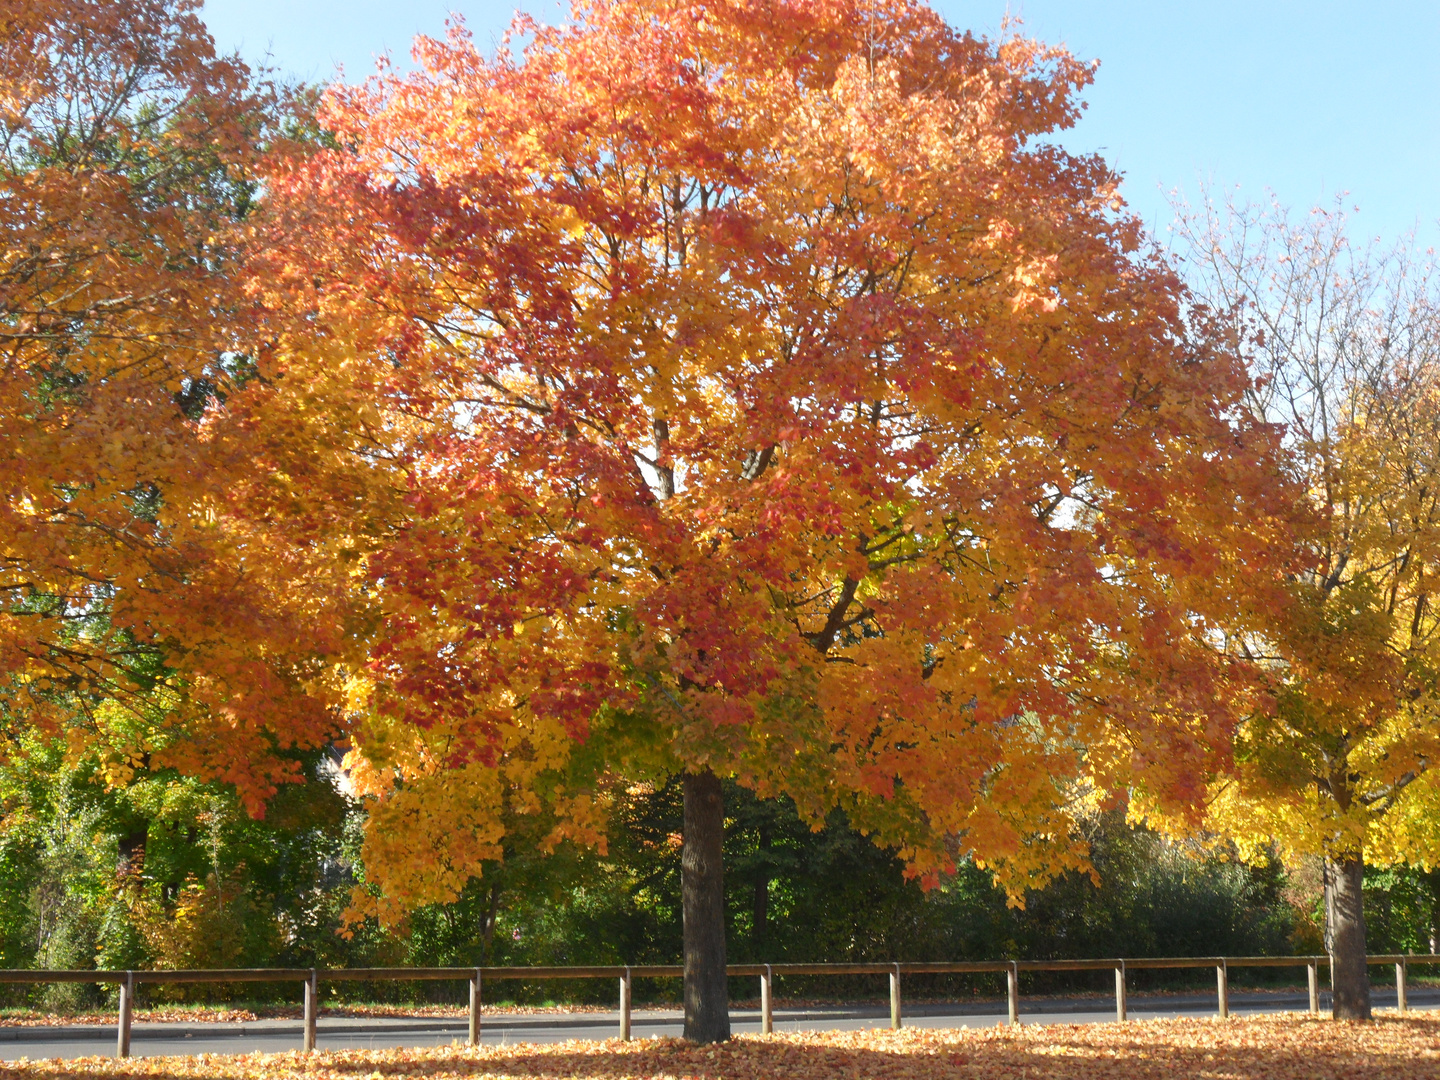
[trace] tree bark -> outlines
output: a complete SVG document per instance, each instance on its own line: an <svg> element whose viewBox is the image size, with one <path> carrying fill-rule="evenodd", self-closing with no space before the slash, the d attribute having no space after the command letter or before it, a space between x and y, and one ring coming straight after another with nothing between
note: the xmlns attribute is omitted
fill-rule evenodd
<svg viewBox="0 0 1440 1080"><path fill-rule="evenodd" d="M754 959L762 962L765 958L763 954L766 945L768 914L768 890L770 879L769 853L771 849L771 837L768 823L761 823L759 830L759 872L754 885L752 900L752 917L753 931L752 950Z"/></svg>
<svg viewBox="0 0 1440 1080"><path fill-rule="evenodd" d="M117 877L123 879L140 874L143 868L148 837L148 822L143 822L128 833L120 837L118 841Z"/></svg>
<svg viewBox="0 0 1440 1080"><path fill-rule="evenodd" d="M501 891L501 885L498 881L491 884L489 895L489 901L482 928L481 957L481 966L486 966L490 963L492 956L491 951L494 933L497 921Z"/></svg>
<svg viewBox="0 0 1440 1080"><path fill-rule="evenodd" d="M684 963L684 1037L696 1043L712 1043L729 1039L728 987L726 977L726 934L722 855L724 828L723 796L720 779L707 768L703 773L683 775L684 815L682 861L682 892Z"/></svg>
<svg viewBox="0 0 1440 1080"><path fill-rule="evenodd" d="M1326 892L1327 946L1331 955L1334 1019L1369 1020L1372 1015L1366 948L1366 931L1363 904L1363 861L1358 855L1326 860Z"/></svg>

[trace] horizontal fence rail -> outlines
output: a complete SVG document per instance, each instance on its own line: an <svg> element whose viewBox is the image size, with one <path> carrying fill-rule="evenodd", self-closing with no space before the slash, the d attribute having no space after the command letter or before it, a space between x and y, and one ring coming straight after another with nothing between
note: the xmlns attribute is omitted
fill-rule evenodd
<svg viewBox="0 0 1440 1080"><path fill-rule="evenodd" d="M620 1038L630 1039L633 978L683 978L681 965L299 969L93 970L34 970L0 969L0 984L82 983L119 986L116 1056L129 1057L135 985L158 984L296 982L303 984L303 1047L308 1053L316 1047L318 983L455 980L469 982L468 1046L480 1043L482 987L485 981L610 978L619 980ZM831 964L739 964L726 966L728 977L759 977L762 1033L773 1034L773 981L780 976L887 975L890 989L890 1027L901 1028L901 978L907 975L1002 973L1006 978L1008 1022L1019 1024L1019 973L1114 970L1117 1021L1127 1019L1127 971L1214 968L1217 976L1217 1014L1222 1018L1229 1016L1229 970L1236 968L1306 967L1310 1014L1319 1015L1319 968L1330 966L1327 955L1307 956L1196 957ZM1440 954L1367 956L1367 964L1395 966L1398 1012L1408 1012L1407 977L1409 965L1440 964Z"/></svg>

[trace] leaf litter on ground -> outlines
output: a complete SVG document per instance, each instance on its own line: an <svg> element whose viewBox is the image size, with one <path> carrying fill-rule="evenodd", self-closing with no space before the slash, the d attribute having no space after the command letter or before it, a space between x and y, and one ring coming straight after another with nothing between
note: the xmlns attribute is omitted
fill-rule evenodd
<svg viewBox="0 0 1440 1080"><path fill-rule="evenodd" d="M1037 1025L1014 1028L835 1031L741 1036L722 1044L699 1046L671 1038L518 1044L471 1049L460 1046L378 1050L120 1059L108 1058L9 1062L0 1067L0 1076L22 1080L92 1077L128 1080L161 1076L192 1080L399 1080L410 1077L560 1080L985 1080L1315 1080L1431 1080L1440 1075L1440 1017L1384 1015L1369 1023L1339 1022L1291 1015L1219 1020L1146 1020L1121 1024Z"/></svg>

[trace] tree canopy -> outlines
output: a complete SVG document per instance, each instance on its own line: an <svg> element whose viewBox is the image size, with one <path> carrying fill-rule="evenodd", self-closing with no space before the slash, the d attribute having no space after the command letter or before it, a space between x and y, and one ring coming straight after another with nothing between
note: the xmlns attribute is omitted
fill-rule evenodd
<svg viewBox="0 0 1440 1080"><path fill-rule="evenodd" d="M322 677L337 637L317 615L338 597L295 534L266 527L276 484L238 398L259 377L243 334L241 225L251 210L263 153L282 154L287 96L231 58L217 57L191 0L16 2L3 5L5 40L0 69L0 226L8 239L0 263L0 715L12 740L26 728L66 732L78 745L106 747L106 765L120 781L139 768L173 766L233 783L257 814L278 784L299 774L288 751L320 743L336 729L336 716L307 685Z"/></svg>
<svg viewBox="0 0 1440 1080"><path fill-rule="evenodd" d="M560 28L523 18L489 57L457 22L444 40L419 39L415 70L329 88L317 106L214 53L191 0L6 5L2 219L13 241L0 268L0 718L49 752L62 725L115 784L167 770L229 785L254 815L325 746L345 748L345 791L366 806L365 870L350 914L393 922L415 908L454 900L519 842L543 853L569 841L604 851L611 806L683 776L686 972L695 924L720 928L706 961L723 994L722 781L791 802L817 828L837 809L930 885L965 860L991 870L1013 893L1090 865L1081 817L1125 804L1187 829L1220 823L1257 842L1305 781L1331 793L1319 832L1350 835L1388 808L1394 853L1429 784L1431 428L1433 379L1388 358L1333 398L1338 425L1283 435L1263 397L1305 368L1283 358L1251 380L1256 338L1192 296L1125 207L1106 162L1059 148L1093 70L1060 48L961 33L915 0L580 0ZM1424 348L1402 318L1375 355ZM1291 830L1281 840L1298 852L1333 843ZM1320 490L1338 534L1315 522Z"/></svg>
<svg viewBox="0 0 1440 1080"><path fill-rule="evenodd" d="M1224 636L1252 624L1276 555L1286 545L1272 431L1243 409L1244 366L1182 315L1183 287L1143 242L1103 161L1067 155L1045 136L1074 122L1090 67L1020 37L993 43L956 32L920 5L579 3L563 29L519 21L524 50L483 57L463 29L416 45L417 70L329 91L321 115L338 144L273 178L275 239L257 288L273 308L268 360L295 372L344 365L351 411L376 410L364 431L377 484L404 486L404 517L368 557L379 620L368 653L349 763L358 786L376 800L368 859L388 906L447 898L497 850L506 805L562 807L556 837L599 837L606 778L711 769L764 793L785 792L816 819L836 804L930 875L964 849L1021 883L1084 862L1069 816L1085 794L1142 790L1163 806L1192 812L1251 689Z"/></svg>
<svg viewBox="0 0 1440 1080"><path fill-rule="evenodd" d="M1255 380L1253 409L1284 423L1298 519L1310 519L1299 535L1301 560L1275 621L1247 647L1271 672L1273 703L1249 717L1236 733L1234 768L1213 781L1205 825L1261 859L1276 845L1289 860L1320 856L1330 865L1332 952L1348 954L1347 977L1357 1013L1369 1014L1364 922L1359 893L1363 864L1432 866L1440 854L1440 794L1432 766L1440 752L1440 623L1432 596L1440 557L1440 296L1431 260L1406 245L1387 251L1353 242L1340 207L1294 219L1278 207L1209 206L1189 219L1185 239L1197 283L1215 309L1231 318Z"/></svg>

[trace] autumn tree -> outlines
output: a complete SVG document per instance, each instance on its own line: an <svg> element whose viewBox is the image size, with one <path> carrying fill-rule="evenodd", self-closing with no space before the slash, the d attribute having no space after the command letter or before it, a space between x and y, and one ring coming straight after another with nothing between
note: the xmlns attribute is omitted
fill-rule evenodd
<svg viewBox="0 0 1440 1080"><path fill-rule="evenodd" d="M816 823L834 806L930 880L968 851L1017 889L1086 862L1073 818L1091 801L1131 792L1192 815L1251 689L1223 634L1255 626L1271 563L1286 547L1269 430L1245 413L1243 366L1184 321L1179 281L1149 253L1102 160L1065 154L1047 136L1073 123L1091 67L1026 39L977 40L910 0L729 3L578 2L565 28L517 23L525 49L482 56L463 28L415 45L416 70L330 90L321 115L338 148L273 174L271 259L252 287L269 312L264 362L293 377L338 370L353 389L322 409L382 410L355 438L407 493L404 518L363 557L378 617L352 682L351 780L372 805L365 862L376 891L357 893L357 910L392 918L413 904L449 899L501 851L505 814L547 807L558 816L549 838L602 844L606 801L616 784L684 775L685 1034L702 1042L726 1037L721 777L767 795L785 792Z"/></svg>
<svg viewBox="0 0 1440 1080"><path fill-rule="evenodd" d="M1440 622L1432 596L1440 569L1440 291L1433 267L1406 244L1389 251L1353 243L1341 207L1294 218L1278 207L1206 204L1182 220L1186 259L1204 296L1217 312L1227 313L1258 377L1251 391L1255 409L1285 424L1295 489L1315 522L1280 618L1248 646L1272 673L1273 702L1247 718L1237 731L1234 772L1217 780L1209 800L1208 825L1258 858L1276 841L1285 857L1324 859L1327 926L1337 1017L1367 1018L1370 1010L1362 889L1364 865L1431 864L1440 856L1440 790L1431 766L1440 754Z"/></svg>
<svg viewBox="0 0 1440 1080"><path fill-rule="evenodd" d="M323 741L335 728L335 715L312 690L334 635L318 617L341 592L326 586L316 543L266 525L299 470L272 453L272 436L250 408L266 387L241 341L240 230L255 197L258 160L266 143L276 152L290 99L232 57L217 57L197 13L199 0L6 0L0 4L0 225L7 240L0 261L0 722L13 749L22 730L65 734L78 746L98 747L116 783L140 769L170 767L236 784L253 811L300 766L289 750Z"/></svg>

